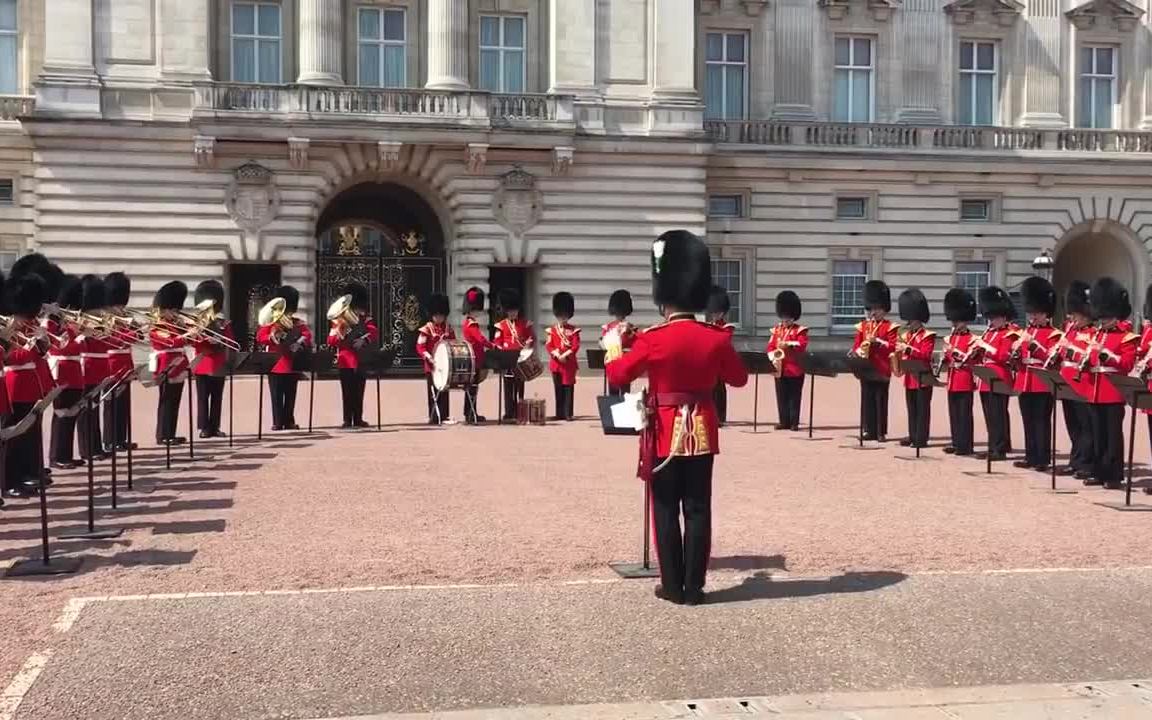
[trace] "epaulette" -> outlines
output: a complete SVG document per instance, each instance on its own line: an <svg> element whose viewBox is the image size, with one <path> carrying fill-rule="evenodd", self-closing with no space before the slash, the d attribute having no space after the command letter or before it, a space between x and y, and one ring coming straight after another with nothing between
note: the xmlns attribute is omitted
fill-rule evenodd
<svg viewBox="0 0 1152 720"><path fill-rule="evenodd" d="M796 327L797 332L806 333L810 330L805 326L799 325L795 325L792 327Z"/></svg>
<svg viewBox="0 0 1152 720"><path fill-rule="evenodd" d="M638 332L642 333L646 333L654 331L663 328L667 327L671 324L665 321L666 322L661 322L643 329Z"/></svg>
<svg viewBox="0 0 1152 720"><path fill-rule="evenodd" d="M938 334L934 331L926 328L924 328L924 337L936 337L937 335Z"/></svg>
<svg viewBox="0 0 1152 720"><path fill-rule="evenodd" d="M581 330L582 329L578 327L574 327L573 329L572 327L572 333L575 334L579 334Z"/></svg>
<svg viewBox="0 0 1152 720"><path fill-rule="evenodd" d="M730 323L726 323L726 324L721 327L725 329L731 328L735 330L738 326L736 324Z"/></svg>
<svg viewBox="0 0 1152 720"><path fill-rule="evenodd" d="M1132 340L1138 341L1140 340L1140 336L1132 332L1128 331L1125 335L1122 342L1127 343L1134 341Z"/></svg>
<svg viewBox="0 0 1152 720"><path fill-rule="evenodd" d="M862 320L861 322L860 322L856 324L854 329L858 332L862 332L864 324Z"/></svg>

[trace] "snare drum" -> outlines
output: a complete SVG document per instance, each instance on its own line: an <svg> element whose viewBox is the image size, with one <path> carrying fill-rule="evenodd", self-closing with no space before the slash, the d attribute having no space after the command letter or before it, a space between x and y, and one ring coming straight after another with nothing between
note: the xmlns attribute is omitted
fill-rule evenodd
<svg viewBox="0 0 1152 720"><path fill-rule="evenodd" d="M467 342L456 340L444 339L438 343L433 354L432 385L438 392L448 389L461 388L478 382L475 359L471 346Z"/></svg>
<svg viewBox="0 0 1152 720"><path fill-rule="evenodd" d="M546 424L545 408L545 401L542 399L520 399L517 404L517 423L521 425L531 424L536 425L542 425Z"/></svg>
<svg viewBox="0 0 1152 720"><path fill-rule="evenodd" d="M514 376L519 380L526 383L537 378L543 373L544 369L543 364L536 354L534 348L525 348L520 352L517 364L513 370Z"/></svg>

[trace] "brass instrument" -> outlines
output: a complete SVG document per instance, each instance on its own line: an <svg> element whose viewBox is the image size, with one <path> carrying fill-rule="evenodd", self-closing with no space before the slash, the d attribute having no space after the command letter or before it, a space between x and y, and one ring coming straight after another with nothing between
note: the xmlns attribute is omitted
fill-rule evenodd
<svg viewBox="0 0 1152 720"><path fill-rule="evenodd" d="M190 326L184 337L193 338L203 335L213 342L234 351L238 351L241 349L239 344L218 330L213 328L220 319L220 315L215 311L215 301L210 298L204 300L196 306L196 313L178 312L178 317Z"/></svg>
<svg viewBox="0 0 1152 720"><path fill-rule="evenodd" d="M879 324L871 320L865 320L865 335L859 346L855 351L855 356L866 360L871 354L871 346L874 341L877 328Z"/></svg>
<svg viewBox="0 0 1152 720"><path fill-rule="evenodd" d="M1082 358L1077 368L1077 380L1081 379L1084 373L1088 371L1091 364L1091 353L1094 348L1099 348L1099 342L1100 336L1103 330L1098 329L1093 335L1092 340L1087 344L1082 352Z"/></svg>
<svg viewBox="0 0 1152 720"><path fill-rule="evenodd" d="M294 326L292 315L287 312L285 299L277 297L271 300L262 307L258 315L258 322L259 326L274 325L271 336L274 343L279 343Z"/></svg>
<svg viewBox="0 0 1152 720"><path fill-rule="evenodd" d="M892 375L896 377L902 377L904 373L901 362L908 357L911 351L911 347L907 342L913 332L908 328L904 327L899 330L897 337L897 341L892 353L888 356Z"/></svg>
<svg viewBox="0 0 1152 720"><path fill-rule="evenodd" d="M786 355L786 351L782 348L779 347L767 354L774 368L778 377L782 370L782 365Z"/></svg>
<svg viewBox="0 0 1152 720"><path fill-rule="evenodd" d="M360 324L360 317L351 307L352 295L346 294L341 296L330 305L326 316L329 321L336 323L335 334L342 340L352 328Z"/></svg>
<svg viewBox="0 0 1152 720"><path fill-rule="evenodd" d="M984 339L985 335L993 330L989 328L977 338L974 338L969 348L964 354L960 356L955 364L957 366L963 366L969 361L974 353L978 350L982 352L990 350L995 351Z"/></svg>
<svg viewBox="0 0 1152 720"><path fill-rule="evenodd" d="M933 358L931 371L937 379L945 367L950 365L952 360L952 356L955 352L955 348L952 345L952 339L956 331L952 330L945 339L944 346L938 357Z"/></svg>

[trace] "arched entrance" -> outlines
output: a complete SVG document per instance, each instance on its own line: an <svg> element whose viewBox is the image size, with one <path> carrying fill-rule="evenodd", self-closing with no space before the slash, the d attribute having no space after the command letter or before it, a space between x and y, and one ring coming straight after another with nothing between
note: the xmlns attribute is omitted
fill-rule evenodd
<svg viewBox="0 0 1152 720"><path fill-rule="evenodd" d="M315 327L327 329L326 311L348 281L359 281L368 289L372 314L380 328L382 345L398 347L396 368L418 371L423 365L415 350L416 331L427 319L427 300L432 293L443 292L446 280L445 246L443 230L435 212L419 194L408 188L394 183L365 182L345 189L332 200L317 222L316 288L317 300Z"/></svg>
<svg viewBox="0 0 1152 720"><path fill-rule="evenodd" d="M1092 221L1074 228L1057 244L1053 279L1061 309L1068 285L1074 280L1081 280L1090 284L1105 276L1113 277L1131 291L1134 308L1140 308L1147 279L1147 257L1142 247L1129 230L1115 223L1104 221Z"/></svg>

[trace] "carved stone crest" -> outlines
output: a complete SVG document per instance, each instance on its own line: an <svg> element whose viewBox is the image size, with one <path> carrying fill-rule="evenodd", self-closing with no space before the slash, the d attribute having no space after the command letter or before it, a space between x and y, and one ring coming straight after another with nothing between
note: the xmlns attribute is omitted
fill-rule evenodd
<svg viewBox="0 0 1152 720"><path fill-rule="evenodd" d="M339 242L338 240L337 254L344 256L357 256L362 254L362 231L360 227L350 226L341 226L338 231Z"/></svg>
<svg viewBox="0 0 1152 720"><path fill-rule="evenodd" d="M519 166L515 166L501 177L501 183L493 198L493 211L496 221L514 236L520 236L538 223L543 213L543 196L536 187L536 178Z"/></svg>
<svg viewBox="0 0 1152 720"><path fill-rule="evenodd" d="M280 196L274 181L274 176L271 170L254 162L249 162L235 169L234 178L226 195L225 202L227 212L239 228L252 233L258 232L275 218L280 204Z"/></svg>

